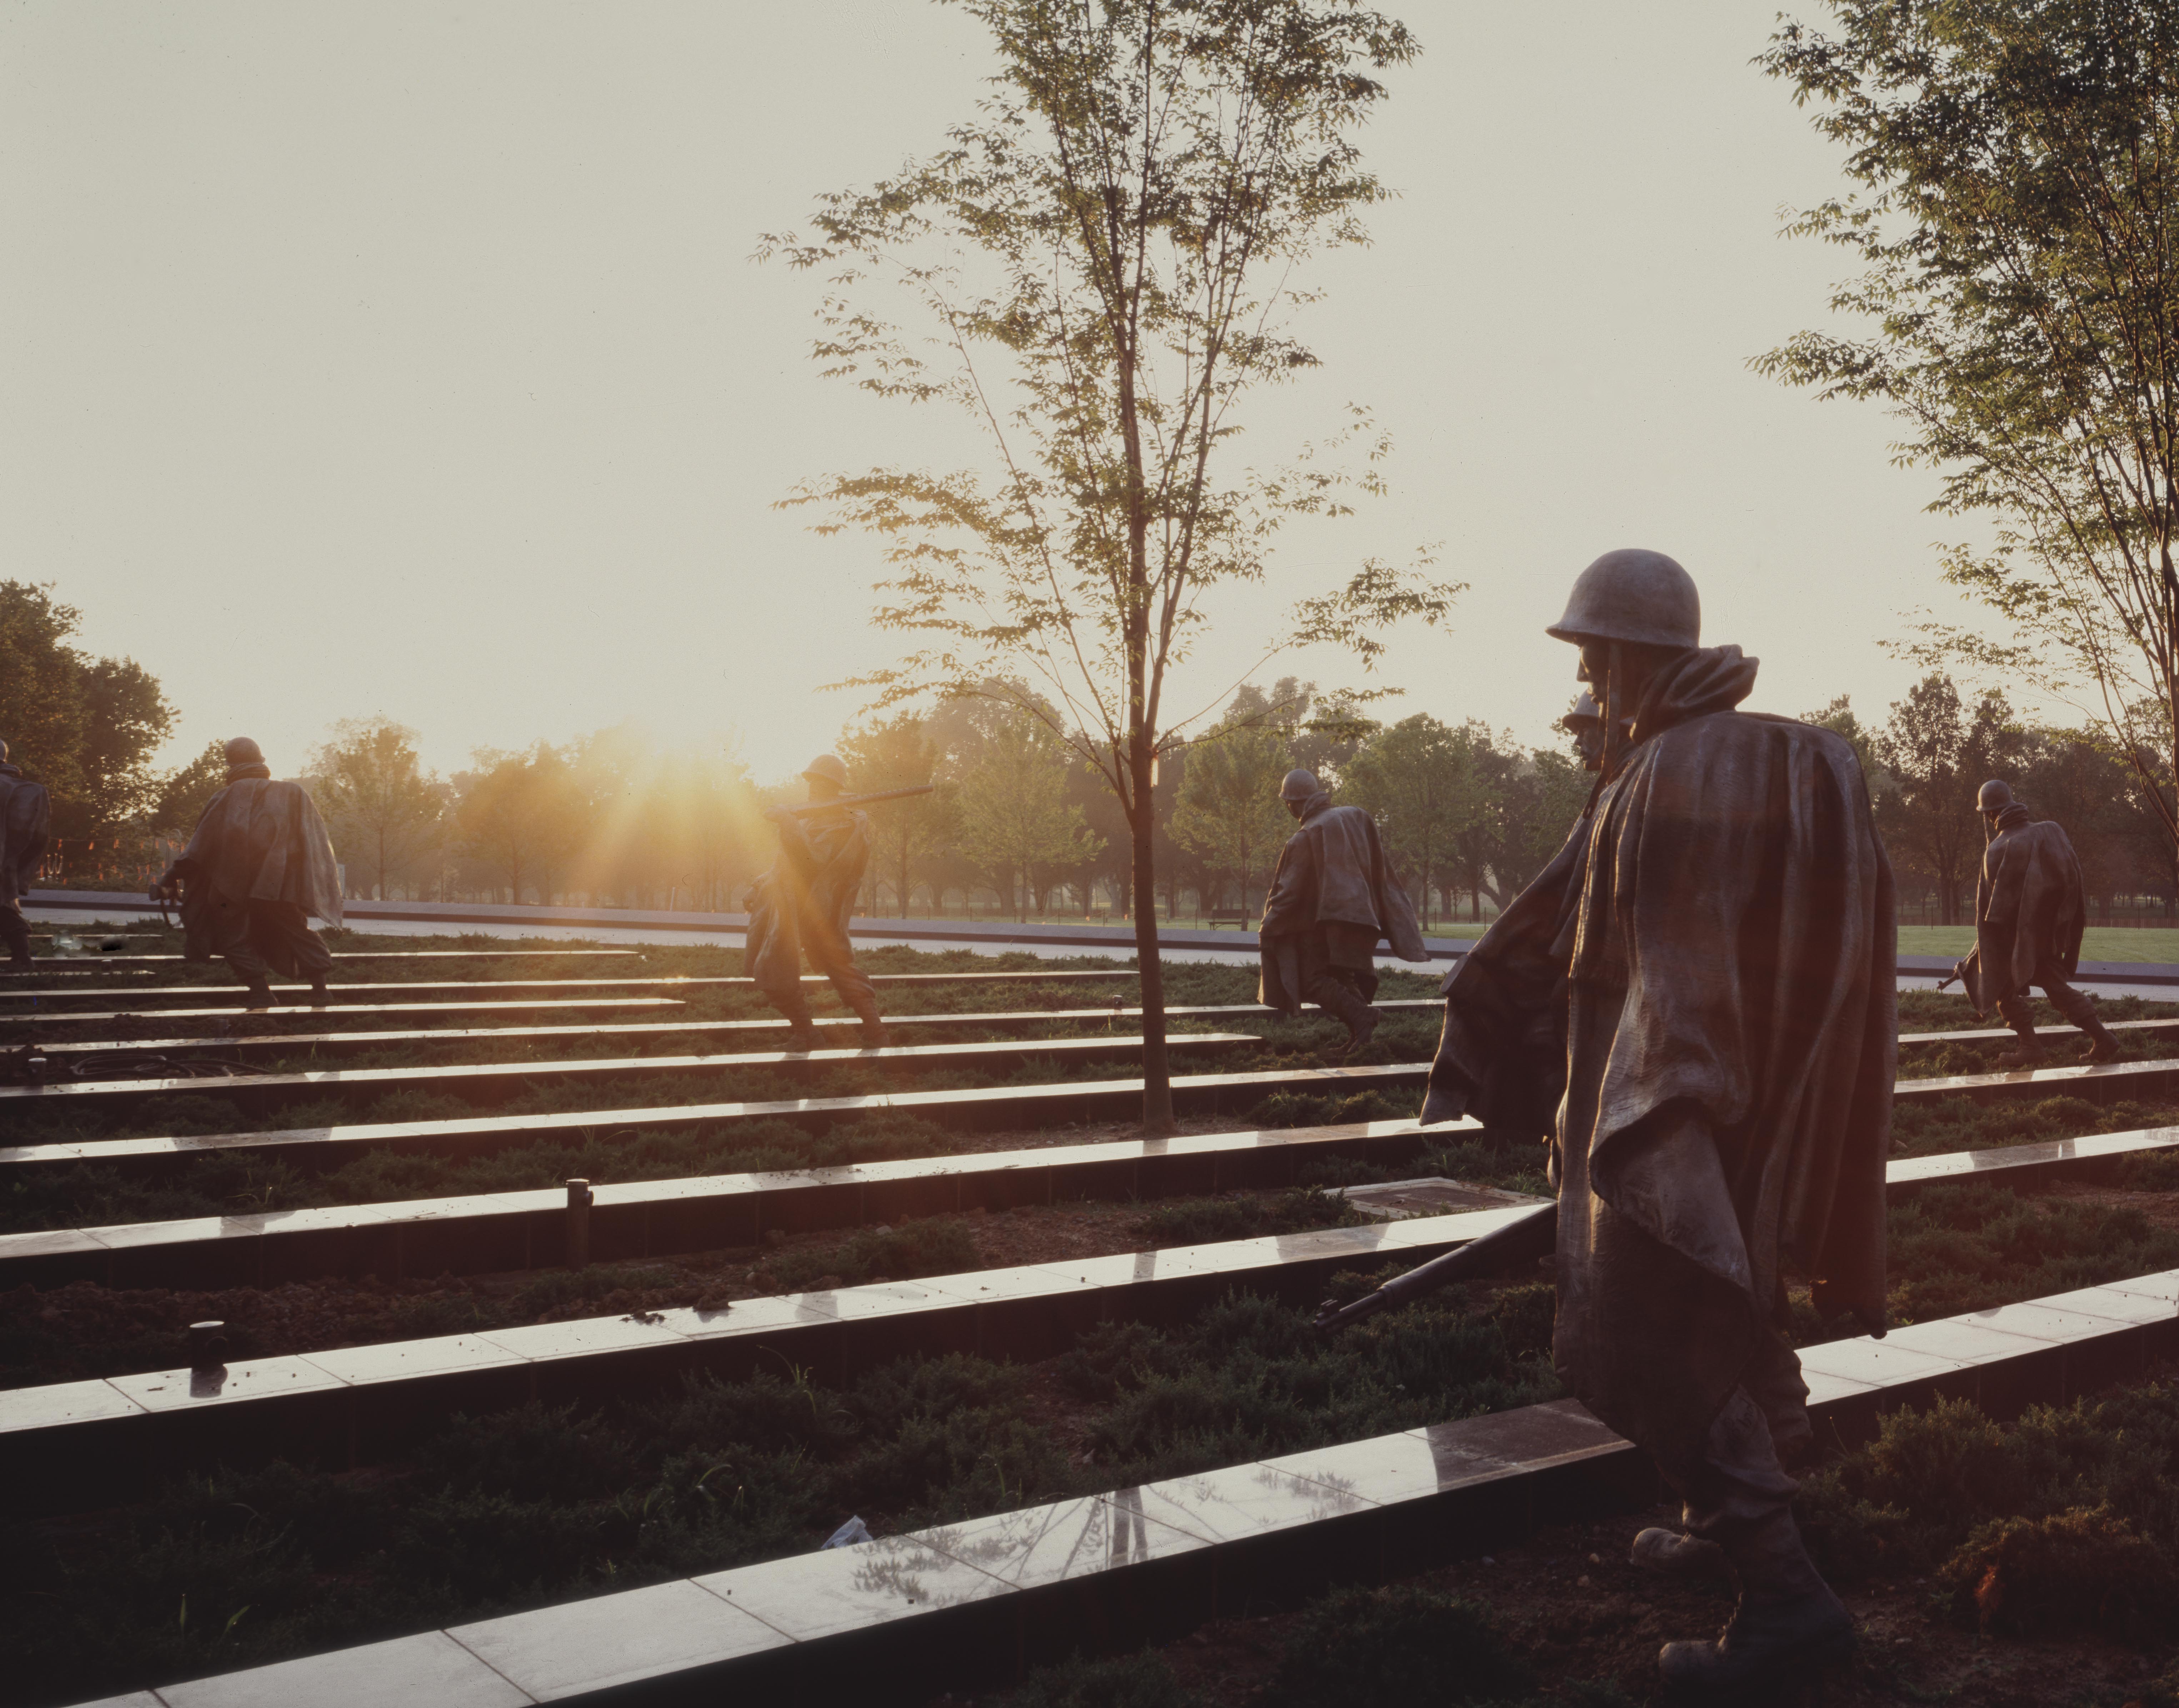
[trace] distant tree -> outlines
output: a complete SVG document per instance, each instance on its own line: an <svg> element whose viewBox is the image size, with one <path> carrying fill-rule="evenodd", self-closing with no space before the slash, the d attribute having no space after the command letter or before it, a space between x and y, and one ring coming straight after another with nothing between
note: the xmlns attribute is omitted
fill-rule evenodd
<svg viewBox="0 0 2179 1708"><path fill-rule="evenodd" d="M1876 398L1909 426L1896 456L1946 471L1937 510L1995 519L1995 549L1951 552L1945 578L2008 619L2021 644L2009 648L1933 621L1911 651L1924 662L2006 665L2044 688L2082 684L2114 751L2134 765L2167 838L2179 846L2179 804L2161 786L2179 767L2179 366L2172 338L2179 276L2179 9L2160 0L1973 0L1961 4L1830 0L1835 34L1783 19L1759 63L1819 110L1815 129L1840 146L1857 195L1809 209L1788 229L1844 247L1866 267L1830 299L1869 329L1859 337L1805 331L1755 365L1827 398Z"/></svg>
<svg viewBox="0 0 2179 1708"><path fill-rule="evenodd" d="M1067 772L1072 755L1041 722L1018 716L1002 722L959 785L960 843L970 858L1006 881L1005 890L1012 892L1017 918L1021 918L1039 867L1082 859L1090 852L1090 836L1080 810L1067 801Z"/></svg>
<svg viewBox="0 0 2179 1708"><path fill-rule="evenodd" d="M1375 74L1409 61L1416 44L1398 21L1342 0L1112 0L1059 8L1047 0L963 0L991 32L1001 66L977 117L952 131L952 147L864 192L826 198L815 242L767 238L766 250L828 272L817 359L876 395L958 404L991 442L990 475L881 470L813 482L794 497L886 539L892 572L877 621L922 643L903 666L865 679L887 705L928 692L976 693L993 677L1030 676L1058 711L1050 730L1106 778L1129 825L1144 1024L1144 1124L1154 1134L1174 1132L1153 898L1158 887L1154 775L1210 717L1169 710L1167 671L1210 621L1206 593L1260 585L1277 529L1293 516L1340 514L1356 481L1314 458L1278 473L1231 470L1244 397L1315 364L1290 328L1294 267L1322 246L1364 241L1361 211L1388 194L1363 167L1354 135L1386 92ZM1441 621L1457 589L1375 562L1276 620L1266 656L1313 641L1336 644L1365 672L1379 656L1382 626L1408 616ZM863 300L869 276L882 271L919 302L932 336L927 343L889 325Z"/></svg>
<svg viewBox="0 0 2179 1708"><path fill-rule="evenodd" d="M1594 780L1573 754L1553 749L1534 749L1506 781L1500 810L1501 827L1490 880L1491 898L1500 912L1542 870L1559 850L1588 801Z"/></svg>
<svg viewBox="0 0 2179 1708"><path fill-rule="evenodd" d="M1378 821L1390 856L1422 885L1421 913L1427 918L1432 884L1449 894L1459 836L1483 809L1470 745L1459 733L1426 714L1417 714L1377 732L1362 744L1346 768L1341 798L1369 810Z"/></svg>
<svg viewBox="0 0 2179 1708"><path fill-rule="evenodd" d="M1877 803L1878 826L1893 854L1930 881L1937 891L1941 923L1958 923L1963 891L1971 891L1984 838L1974 802L1981 783L2016 766L2024 746L2002 695L1986 693L1969 711L1949 677L1938 673L1927 677L1891 708L1891 717L1872 741L1874 754L1897 785Z"/></svg>
<svg viewBox="0 0 2179 1708"><path fill-rule="evenodd" d="M421 768L415 731L380 715L372 718L342 720L332 727L331 739L318 749L312 760L314 789L338 854L356 875L349 881L372 898L388 899L392 881L438 843L444 827L446 790Z"/></svg>
<svg viewBox="0 0 2179 1708"><path fill-rule="evenodd" d="M1840 695L1819 710L1803 714L1801 722L1829 729L1846 739L1855 752L1873 800L1891 791L1895 781L1876 755L1876 734L1863 725L1851 706L1850 695Z"/></svg>
<svg viewBox="0 0 2179 1708"><path fill-rule="evenodd" d="M1280 783L1290 767L1288 745L1282 731L1260 722L1244 721L1220 726L1188 750L1185 772L1170 828L1176 839L1202 854L1211 870L1232 876L1240 885L1239 905L1249 908L1251 884L1260 872L1267 872L1271 859L1293 827L1280 799Z"/></svg>
<svg viewBox="0 0 2179 1708"><path fill-rule="evenodd" d="M151 755L170 732L175 716L156 680L132 660L90 657L69 642L81 622L78 609L55 602L47 586L0 580L0 737L10 744L12 761L48 787L54 798L56 832L69 837L104 833L152 810L160 784L149 769Z"/></svg>
<svg viewBox="0 0 2179 1708"><path fill-rule="evenodd" d="M149 810L150 827L162 835L187 838L213 795L224 785L227 771L223 743L215 739L188 763L163 777L156 787Z"/></svg>
<svg viewBox="0 0 2179 1708"><path fill-rule="evenodd" d="M935 794L873 805L867 809L873 824L872 870L890 875L902 919L908 916L915 872L955 837L958 821L958 791L953 784L936 783L938 768L944 755L919 716L905 714L843 733L839 753L848 766L850 792L868 793L936 783Z"/></svg>
<svg viewBox="0 0 2179 1708"><path fill-rule="evenodd" d="M478 752L479 771L457 777L456 817L461 850L484 870L506 883L519 904L526 886L536 886L541 903L551 900L550 873L570 855L574 844L574 786L566 762L552 748L542 744L528 754Z"/></svg>

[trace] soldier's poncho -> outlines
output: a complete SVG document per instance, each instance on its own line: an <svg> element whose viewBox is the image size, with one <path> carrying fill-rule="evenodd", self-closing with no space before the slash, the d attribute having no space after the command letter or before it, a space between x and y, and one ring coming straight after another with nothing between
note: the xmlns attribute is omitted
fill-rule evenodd
<svg viewBox="0 0 2179 1708"><path fill-rule="evenodd" d="M2084 884L2077 858L2065 830L2056 822L2028 823L2026 808L2015 805L2000 818L1999 832L1987 844L1979 878L1976 903L1976 945L1960 970L1968 995L1979 1013L1988 1013L2037 981L2038 970L2047 967L2068 979L2077 971L2086 916Z"/></svg>
<svg viewBox="0 0 2179 1708"><path fill-rule="evenodd" d="M300 783L247 775L232 778L208 803L175 866L233 903L269 902L290 904L329 924L338 925L343 919L343 895L334 852L321 816L307 790Z"/></svg>
<svg viewBox="0 0 2179 1708"><path fill-rule="evenodd" d="M1852 748L1833 732L1732 709L1752 690L1756 663L1729 647L1692 651L1653 677L1638 708L1627 752L1564 849L1487 933L1448 981L1444 1032L1432 1073L1432 1100L1448 1108L1489 1104L1557 991L1567 1003L1567 1074L1555 1145L1559 1192L1556 1359L1577 1397L1643 1445L1699 1436L1747 1370L1790 1271L1813 1281L1819 1308L1881 1321L1885 1280L1885 1169L1896 1053L1893 882ZM1640 1244L1685 1258L1683 1296L1662 1296Z"/></svg>
<svg viewBox="0 0 2179 1708"><path fill-rule="evenodd" d="M0 907L18 903L33 883L47 846L51 803L45 787L24 777L19 766L0 762Z"/></svg>
<svg viewBox="0 0 2179 1708"><path fill-rule="evenodd" d="M752 890L745 942L744 969L760 990L768 992L799 991L804 939L819 940L812 947L836 952L826 959L850 959L848 926L870 852L869 816L844 807L825 810L784 816L777 821L781 838L781 857Z"/></svg>
<svg viewBox="0 0 2179 1708"><path fill-rule="evenodd" d="M1390 873L1375 821L1360 808L1331 805L1328 794L1320 792L1305 803L1299 827L1283 846L1267 894L1259 933L1261 967L1259 1002L1288 1015L1298 1011L1303 1002L1302 942L1306 933L1321 927L1331 945L1331 964L1371 966L1375 942L1383 938L1401 959L1419 962L1428 958L1412 901Z"/></svg>

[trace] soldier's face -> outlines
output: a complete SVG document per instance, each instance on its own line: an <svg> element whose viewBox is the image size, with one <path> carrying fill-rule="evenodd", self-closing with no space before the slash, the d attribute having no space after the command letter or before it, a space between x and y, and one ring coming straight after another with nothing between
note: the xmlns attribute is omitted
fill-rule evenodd
<svg viewBox="0 0 2179 1708"><path fill-rule="evenodd" d="M1287 799L1283 803L1292 817L1298 821L1301 818L1306 803L1299 800Z"/></svg>

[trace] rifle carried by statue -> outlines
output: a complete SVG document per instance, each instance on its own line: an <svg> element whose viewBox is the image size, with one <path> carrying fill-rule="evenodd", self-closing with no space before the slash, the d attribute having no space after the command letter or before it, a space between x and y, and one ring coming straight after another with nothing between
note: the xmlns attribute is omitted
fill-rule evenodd
<svg viewBox="0 0 2179 1708"><path fill-rule="evenodd" d="M937 784L925 784L848 796L841 796L830 800L785 806L778 810L796 816L810 815L840 808L856 808L869 805L930 794L936 791Z"/></svg>

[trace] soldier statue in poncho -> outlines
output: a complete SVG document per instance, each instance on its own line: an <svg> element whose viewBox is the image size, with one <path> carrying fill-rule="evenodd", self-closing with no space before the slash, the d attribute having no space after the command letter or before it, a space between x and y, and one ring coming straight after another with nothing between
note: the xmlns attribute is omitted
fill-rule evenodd
<svg viewBox="0 0 2179 1708"><path fill-rule="evenodd" d="M1260 955L1260 1002L1291 1017L1307 1002L1322 1008L1342 1022L1348 1032L1344 1052L1351 1054L1372 1036L1380 1017L1371 1003L1379 981L1375 969L1375 946L1382 939L1401 959L1419 962L1428 958L1412 903L1389 870L1375 820L1359 807L1334 806L1314 773L1296 768L1282 781L1282 800L1301 827L1282 849L1267 894L1259 931Z"/></svg>
<svg viewBox="0 0 2179 1708"><path fill-rule="evenodd" d="M2030 822L2028 811L2001 780L1982 784L1977 804L1985 827L1986 848L1977 884L1975 947L1955 969L1979 1019L1995 1008L2017 1035L2017 1045L1996 1058L2002 1068L2028 1068L2044 1059L2026 992L2031 985L2041 986L2053 1006L2087 1036L2091 1062L2115 1062L2121 1053L2116 1041L2100 1021L2090 1000L2067 982L2077 971L2086 916L2084 883L2077 859L2066 831L2055 821Z"/></svg>
<svg viewBox="0 0 2179 1708"><path fill-rule="evenodd" d="M0 940L7 946L8 972L34 971L28 926L20 909L21 898L34 881L47 849L51 805L46 788L25 777L19 767L10 763L8 743L0 740Z"/></svg>
<svg viewBox="0 0 2179 1708"><path fill-rule="evenodd" d="M1645 1530L1633 1546L1636 1563L1675 1573L1736 1572L1741 1600L1719 1640L1667 1645L1660 1667L1674 1688L1734 1694L1850 1650L1852 1621L1808 1557L1788 1505L1797 1485L1785 1468L1811 1439L1798 1359L1782 1333L1789 1273L1808 1279L1824 1315L1850 1312L1881 1333L1885 1282L1885 1166L1896 1055L1893 882L1853 750L1835 733L1735 709L1753 689L1757 664L1732 646L1700 647L1697 589L1679 564L1654 552L1621 551L1585 570L1553 635L1578 645L1605 741L1596 793L1566 844L1452 974L1423 1119L1435 1122L1528 1102L1524 1056L1555 1004L1566 1042L1551 1168L1556 1185L1555 1362L1571 1392L1610 1426L1651 1453L1684 1503L1685 1534Z"/></svg>
<svg viewBox="0 0 2179 1708"><path fill-rule="evenodd" d="M789 1021L791 1049L814 1048L817 1036L801 982L801 958L806 953L812 969L828 978L845 1005L860 1018L863 1045L875 1048L886 1041L872 985L854 960L848 927L870 852L870 826L867 814L837 804L848 779L844 763L830 753L814 760L803 773L810 803L801 808L772 806L765 811L781 835L781 857L750 892L744 966L758 987Z"/></svg>
<svg viewBox="0 0 2179 1708"><path fill-rule="evenodd" d="M310 916L337 925L343 918L343 896L333 849L315 803L302 783L273 780L256 742L239 737L226 744L227 781L201 813L187 846L151 889L153 899L181 898L185 959L200 963L222 957L246 986L248 1006L259 1009L271 1005L270 974L309 979L314 1003L325 1001L331 955L307 924Z"/></svg>

